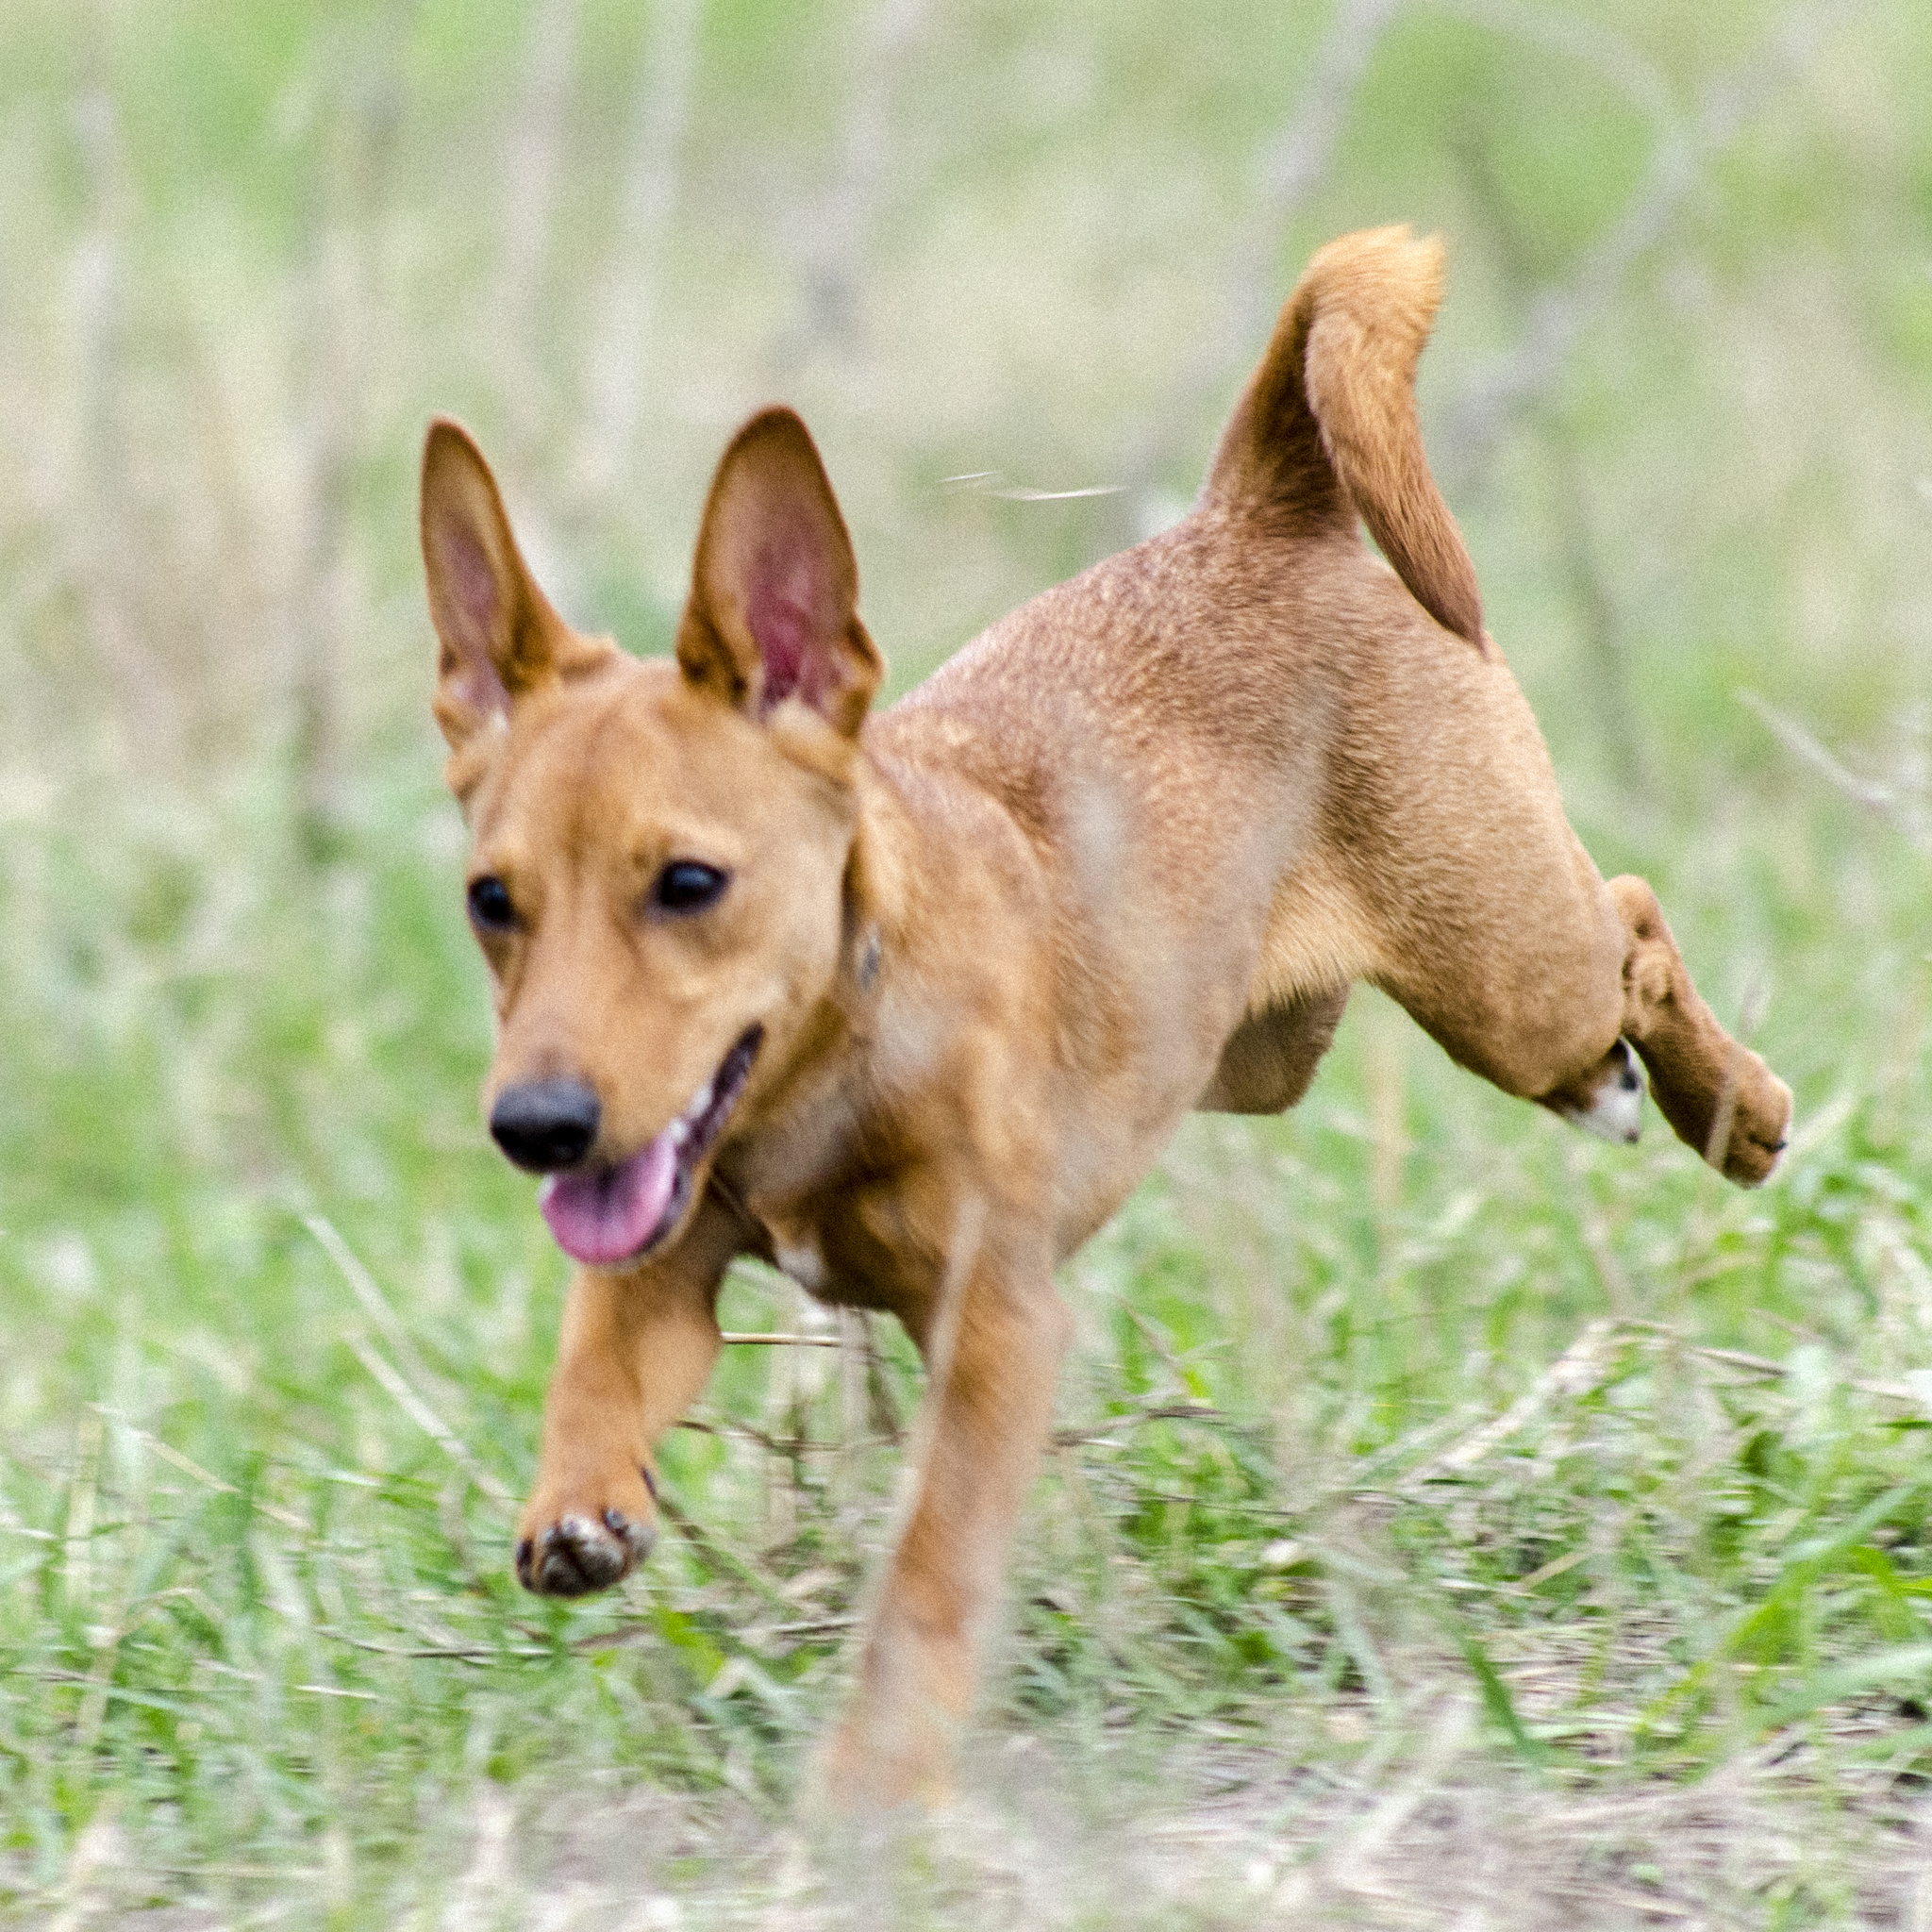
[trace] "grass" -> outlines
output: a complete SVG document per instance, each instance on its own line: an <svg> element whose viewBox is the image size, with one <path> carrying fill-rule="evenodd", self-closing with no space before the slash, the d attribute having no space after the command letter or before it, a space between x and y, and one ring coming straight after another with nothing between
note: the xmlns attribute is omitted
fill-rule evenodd
<svg viewBox="0 0 1932 1932"><path fill-rule="evenodd" d="M1932 1058L1928 1058L1925 491L1927 30L1923 5L1392 8L1323 144L1297 113L1334 22L1380 15L1230 4L1186 36L1166 6L576 5L287 8L15 7L0 40L0 1915L41 1925L513 1927L1932 1924ZM566 1271L476 1118L488 1012L458 894L463 834L435 782L409 469L426 415L455 407L481 431L560 607L645 650L669 641L708 465L747 408L782 391L814 423L857 539L868 617L904 684L1026 592L1119 545L1191 487L1274 296L1325 235L1399 218L1450 237L1451 293L1421 378L1426 434L1480 568L1488 615L1544 724L1576 825L1603 869L1651 876L1705 991L1796 1088L1797 1139L1772 1187L1730 1191L1652 1121L1641 1149L1602 1149L1454 1071L1387 1003L1361 993L1307 1103L1284 1121L1195 1120L1062 1282L1079 1326L955 1814L885 1842L803 1824L794 1800L841 1685L920 1386L896 1332L817 1314L776 1276L734 1273L724 1314L739 1343L664 1457L671 1522L644 1574L615 1596L562 1607L518 1593L507 1567ZM612 341L637 389L626 447L609 448Z"/></svg>
<svg viewBox="0 0 1932 1932"><path fill-rule="evenodd" d="M1446 1898L1512 1895L1611 1924L1624 1912L1795 1924L1890 1922L1924 1855L1916 1793L1932 1770L1927 1340L1923 961L1876 942L1913 921L1910 868L1821 793L1806 808L1869 918L1867 945L1844 947L1826 907L1780 961L1810 1000L1871 1015L1821 1069L1780 994L1760 1038L1802 1076L1799 1133L1785 1172L1760 1194L1730 1191L1653 1124L1641 1150L1604 1150L1457 1074L1386 1003L1363 994L1308 1102L1282 1122L1191 1121L1148 1185L1066 1272L1080 1337L1015 1567L1011 1619L972 1745L964 1816L882 1865L789 1824L809 1743L836 1707L865 1574L880 1550L917 1369L897 1334L817 1314L779 1277L742 1267L726 1286L726 1327L808 1341L738 1344L664 1459L672 1522L645 1573L615 1596L565 1607L523 1596L506 1567L565 1268L474 1119L482 991L457 912L442 808L418 791L370 814L385 827L319 875L278 853L259 801L174 831L167 863L42 816L8 842L6 888L13 1145L36 1138L4 1184L7 1454L0 1474L0 1893L24 1910L167 1924L652 1924L863 1923L882 1907L929 1924L1445 1923ZM1724 1835L1741 1815L1764 1842L1747 1857Z"/></svg>

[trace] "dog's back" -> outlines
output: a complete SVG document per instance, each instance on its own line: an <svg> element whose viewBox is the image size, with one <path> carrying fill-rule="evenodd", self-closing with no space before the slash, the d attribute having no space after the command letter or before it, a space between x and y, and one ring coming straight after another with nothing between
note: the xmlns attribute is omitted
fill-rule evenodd
<svg viewBox="0 0 1932 1932"><path fill-rule="evenodd" d="M1474 569L1423 457L1410 383L1439 293L1441 250L1387 230L1347 238L1318 254L1282 314L1268 354L1230 420L1198 507L1174 528L1045 593L1003 621L867 732L867 747L887 767L941 763L1031 830L1063 971L1061 1040L1089 1141L1128 1135L1131 1168L1189 1104L1272 1111L1298 1099L1357 977L1389 984L1457 1057L1518 1091L1534 1091L1544 1061L1577 1057L1571 1040L1533 1041L1535 1065L1507 1065L1492 1044L1525 1029L1466 1017L1467 997L1435 998L1430 977L1459 977L1454 958L1411 970L1417 928L1443 934L1446 954L1507 953L1487 927L1518 912L1485 909L1479 881L1500 870L1484 842L1506 839L1554 903L1526 910L1538 926L1582 937L1564 976L1599 983L1621 941L1599 884L1564 824L1541 735L1482 625ZM1604 1009L1564 1025L1615 1036L1614 991ZM1394 572L1363 549L1357 517L1374 531ZM1502 980L1543 980L1541 963Z"/></svg>

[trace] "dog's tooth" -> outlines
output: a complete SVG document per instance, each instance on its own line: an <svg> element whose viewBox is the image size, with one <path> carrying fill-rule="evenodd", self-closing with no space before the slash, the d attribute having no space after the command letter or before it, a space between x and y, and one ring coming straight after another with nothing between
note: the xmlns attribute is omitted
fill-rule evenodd
<svg viewBox="0 0 1932 1932"><path fill-rule="evenodd" d="M673 1120L667 1131L668 1139L674 1148L682 1148L690 1133L690 1126L683 1115Z"/></svg>
<svg viewBox="0 0 1932 1932"><path fill-rule="evenodd" d="M702 1116L711 1107L713 1096L713 1084L708 1080L695 1096L686 1110L684 1118L688 1121L694 1121Z"/></svg>

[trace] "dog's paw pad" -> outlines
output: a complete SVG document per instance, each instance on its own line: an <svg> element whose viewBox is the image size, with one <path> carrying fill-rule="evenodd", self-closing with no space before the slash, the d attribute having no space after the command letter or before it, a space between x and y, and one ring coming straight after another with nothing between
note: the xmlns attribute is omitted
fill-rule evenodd
<svg viewBox="0 0 1932 1932"><path fill-rule="evenodd" d="M564 1514L538 1535L522 1539L515 1548L518 1580L534 1593L574 1597L605 1589L620 1580L648 1551L654 1535L649 1525L634 1522L615 1508L606 1508L598 1518L577 1513Z"/></svg>

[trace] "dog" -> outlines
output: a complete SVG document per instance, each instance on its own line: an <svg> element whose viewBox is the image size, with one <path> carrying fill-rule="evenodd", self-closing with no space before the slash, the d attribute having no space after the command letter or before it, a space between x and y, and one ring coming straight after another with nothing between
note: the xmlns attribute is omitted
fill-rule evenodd
<svg viewBox="0 0 1932 1932"><path fill-rule="evenodd" d="M1566 821L1543 740L1483 620L1473 563L1425 464L1412 379L1440 297L1442 249L1395 227L1344 237L1313 256L1223 435L1198 504L1178 525L1024 605L888 711L870 712L885 666L858 615L854 549L813 441L796 414L768 408L731 440L708 490L673 659L641 660L569 627L527 571L484 457L457 424L436 421L423 455L421 525L449 783L473 829L467 908L492 977L498 1041L483 1098L495 1141L541 1182L541 1212L575 1262L515 1564L532 1591L568 1596L614 1584L647 1552L657 1518L654 1446L704 1385L721 1347L714 1299L734 1256L759 1256L824 1301L895 1314L924 1357L924 1451L859 1651L855 1690L819 1767L832 1801L855 1807L944 1796L1013 1525L1046 1438L1068 1321L1054 1272L1122 1204L1189 1109L1272 1114L1302 1097L1358 979L1381 987L1466 1069L1613 1141L1637 1138L1643 1078L1674 1133L1737 1183L1764 1181L1787 1136L1790 1091L1698 996L1649 885L1601 877Z"/></svg>

